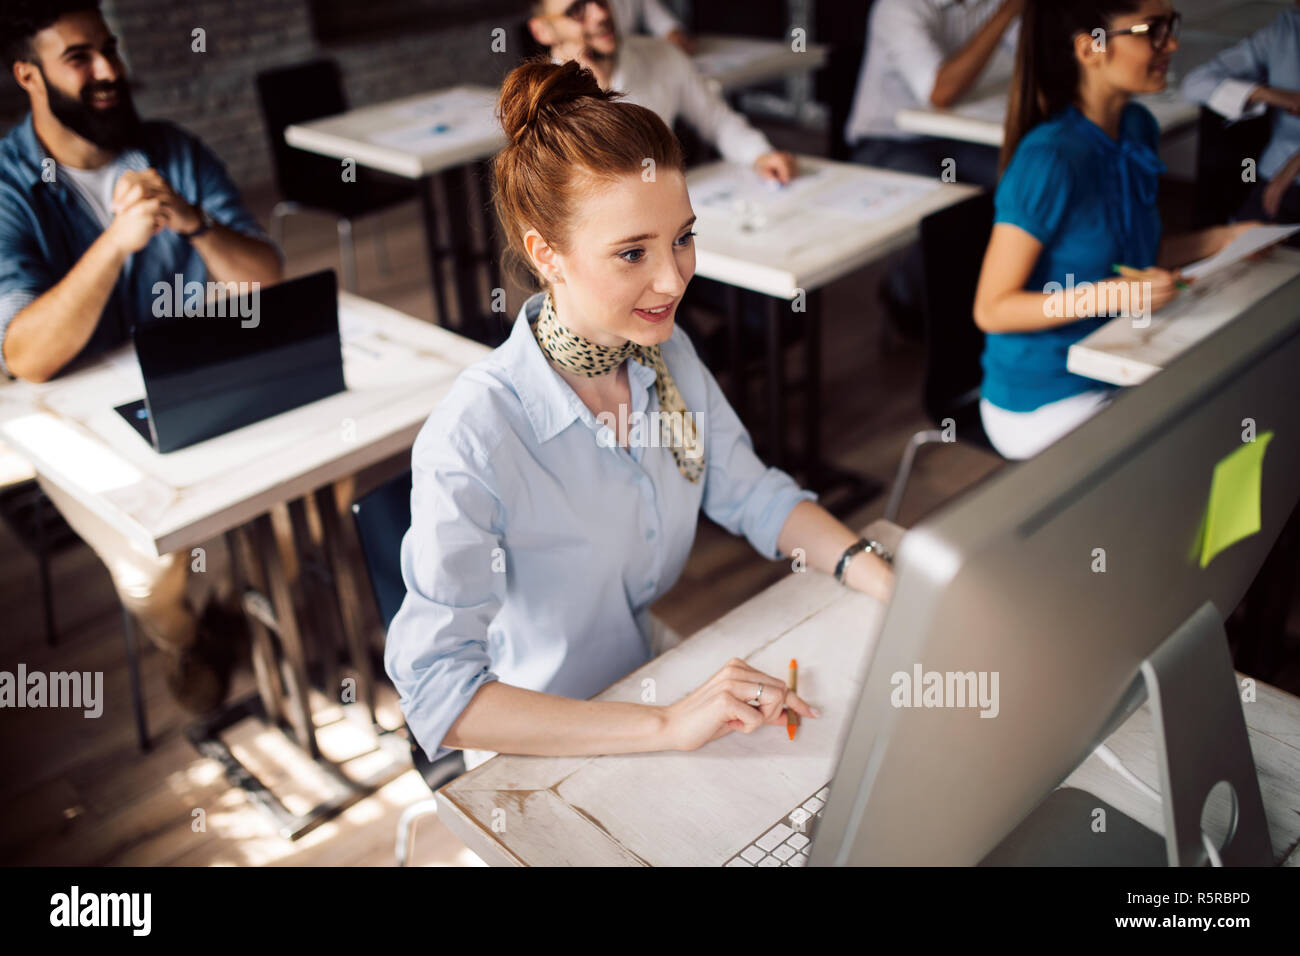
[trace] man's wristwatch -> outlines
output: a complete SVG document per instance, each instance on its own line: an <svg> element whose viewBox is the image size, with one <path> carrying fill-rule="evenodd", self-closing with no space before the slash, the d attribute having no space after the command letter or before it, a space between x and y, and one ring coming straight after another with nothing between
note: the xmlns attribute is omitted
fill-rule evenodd
<svg viewBox="0 0 1300 956"><path fill-rule="evenodd" d="M887 562L892 564L893 557L877 540L865 538L861 538L856 542L849 546L840 557L834 570L834 577L841 585L845 584L844 577L850 562L856 555L865 551L874 553Z"/></svg>
<svg viewBox="0 0 1300 956"><path fill-rule="evenodd" d="M196 229L189 233L181 234L184 238L192 240L205 234L215 227L216 223L206 209L198 206L198 212L200 223Z"/></svg>

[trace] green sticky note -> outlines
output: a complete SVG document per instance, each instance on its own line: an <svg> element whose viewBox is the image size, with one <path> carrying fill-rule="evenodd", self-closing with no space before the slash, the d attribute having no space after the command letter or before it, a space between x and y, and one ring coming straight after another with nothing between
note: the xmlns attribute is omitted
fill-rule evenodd
<svg viewBox="0 0 1300 956"><path fill-rule="evenodd" d="M1233 544L1259 532L1261 524L1262 463L1267 446L1274 435L1271 431L1258 436L1254 442L1247 442L1218 462L1214 467L1209 500L1199 536L1200 565L1203 570L1220 553Z"/></svg>

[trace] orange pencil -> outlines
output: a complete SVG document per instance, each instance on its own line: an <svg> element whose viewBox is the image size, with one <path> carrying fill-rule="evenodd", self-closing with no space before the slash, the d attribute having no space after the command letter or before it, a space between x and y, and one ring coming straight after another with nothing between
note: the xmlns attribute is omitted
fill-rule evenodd
<svg viewBox="0 0 1300 956"><path fill-rule="evenodd" d="M798 713L791 708L786 708L787 720L787 731L789 740L794 741L800 721ZM797 693L797 660L792 658L789 665L788 688L792 693Z"/></svg>

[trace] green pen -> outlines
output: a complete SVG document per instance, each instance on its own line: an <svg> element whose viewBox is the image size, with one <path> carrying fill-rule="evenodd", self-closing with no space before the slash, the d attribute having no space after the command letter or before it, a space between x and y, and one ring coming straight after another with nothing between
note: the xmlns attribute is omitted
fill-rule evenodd
<svg viewBox="0 0 1300 956"><path fill-rule="evenodd" d="M1134 273L1143 271L1132 267L1119 264L1113 264L1112 269L1115 274L1126 275L1126 270L1130 273ZM1186 290L1190 288L1190 284L1185 281L1180 280L1176 283L1176 287L1181 290Z"/></svg>

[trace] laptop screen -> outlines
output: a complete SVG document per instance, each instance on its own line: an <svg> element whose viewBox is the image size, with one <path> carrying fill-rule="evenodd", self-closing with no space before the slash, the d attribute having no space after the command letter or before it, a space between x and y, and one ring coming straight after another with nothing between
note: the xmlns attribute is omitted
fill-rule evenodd
<svg viewBox="0 0 1300 956"><path fill-rule="evenodd" d="M324 271L265 288L206 302L203 315L163 320L140 325L135 332L135 344L144 380L155 447L160 452L175 450L273 416L344 390L335 274Z"/></svg>

